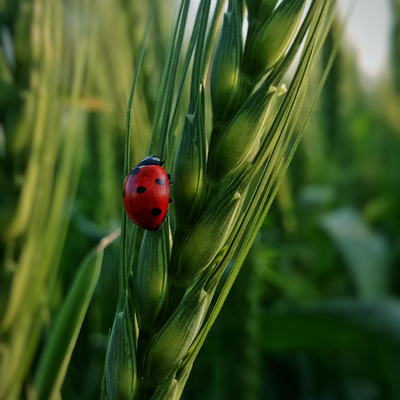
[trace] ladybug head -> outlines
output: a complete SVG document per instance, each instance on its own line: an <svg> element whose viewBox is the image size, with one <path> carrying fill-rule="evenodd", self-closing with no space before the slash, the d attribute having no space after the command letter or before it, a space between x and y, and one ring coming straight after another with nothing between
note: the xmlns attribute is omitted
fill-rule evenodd
<svg viewBox="0 0 400 400"><path fill-rule="evenodd" d="M144 159L139 163L138 162L137 167L145 166L150 165L158 165L162 166L165 162L166 161L161 161L159 157L156 155L151 155L153 156L149 156Z"/></svg>

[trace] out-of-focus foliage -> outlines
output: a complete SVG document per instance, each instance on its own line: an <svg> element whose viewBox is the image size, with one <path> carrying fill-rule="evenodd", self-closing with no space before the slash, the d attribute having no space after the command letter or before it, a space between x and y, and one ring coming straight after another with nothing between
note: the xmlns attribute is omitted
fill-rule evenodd
<svg viewBox="0 0 400 400"><path fill-rule="evenodd" d="M0 357L0 399L36 398L36 382L43 382L43 374L37 375L45 349L57 335L56 319L77 325L77 332L70 325L71 338L75 338L81 322L75 306L71 307L67 304L82 304L87 307L96 278L72 287L72 282L80 264L90 250L105 236L116 230L120 225L126 105L132 80L136 54L141 42L150 4L142 1L18 0L0 1ZM118 288L118 244L105 251L103 268L73 354L62 390L62 398L99 399L108 333L115 312ZM163 1L158 9L150 36L151 45L146 53L132 115L132 164L136 163L146 154L152 118L168 41L171 9L169 1ZM71 348L65 349L66 361L55 360L63 363L55 387L60 387L73 345L71 341ZM68 311L59 313L65 303ZM70 291L72 300L65 302Z"/></svg>
<svg viewBox="0 0 400 400"><path fill-rule="evenodd" d="M361 85L352 49L343 45L286 179L225 305L195 363L182 399L250 399L289 400L295 399L392 400L400 399L400 268L400 168L399 1L392 0L396 27L393 37L393 64L390 73L371 88ZM121 210L122 161L126 105L133 74L133 67L149 7L149 2L129 0L0 0L0 377L0 399L34 398L32 378L79 264L100 239L118 227ZM118 245L105 252L104 266L74 351L61 393L63 399L99 399L108 332L115 314L118 288ZM146 154L172 16L170 1L160 1L133 107L132 134L132 166ZM327 61L338 33L332 31L316 74L316 82Z"/></svg>

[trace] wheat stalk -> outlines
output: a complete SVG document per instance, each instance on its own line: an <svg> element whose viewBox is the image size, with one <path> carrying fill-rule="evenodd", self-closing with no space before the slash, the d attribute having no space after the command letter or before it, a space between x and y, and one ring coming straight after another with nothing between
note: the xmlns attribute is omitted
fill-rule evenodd
<svg viewBox="0 0 400 400"><path fill-rule="evenodd" d="M207 76L208 61L214 49L213 41L224 1L219 1L211 13L209 0L201 1L186 56L177 96L175 92L179 62L190 2L182 0L171 42L149 150L157 148L158 155L167 159L166 169L173 167L175 205L160 231L144 233L139 254L135 253L136 228L128 224L124 215L123 246L120 301L111 334L106 366L104 395L110 400L131 399L179 399L194 360L229 291L270 205L297 144L288 148L307 87L310 72L329 28L333 14L334 0L314 0L305 13L305 0L284 0L277 8L275 0L248 0L249 30L244 44L242 38L242 30L244 5L242 0L229 0L211 69L211 86L209 95L203 78ZM190 91L190 101L175 157L173 153L173 132L190 60L194 51ZM282 91L278 90L303 41L304 45L296 72L278 110L272 113L270 106ZM211 302L226 266L232 259L235 264L215 304L210 308ZM205 98L211 95L212 115L206 115ZM127 149L129 149L131 96L128 114ZM212 134L207 134L205 121L212 118ZM129 172L129 152L126 153L125 173Z"/></svg>

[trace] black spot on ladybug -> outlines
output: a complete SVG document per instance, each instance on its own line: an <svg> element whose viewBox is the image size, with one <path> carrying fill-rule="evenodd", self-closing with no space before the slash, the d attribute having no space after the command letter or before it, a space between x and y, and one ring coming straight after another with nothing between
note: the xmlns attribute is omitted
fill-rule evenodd
<svg viewBox="0 0 400 400"><path fill-rule="evenodd" d="M146 190L146 188L142 186L139 186L137 189L137 193L144 193Z"/></svg>
<svg viewBox="0 0 400 400"><path fill-rule="evenodd" d="M130 174L132 176L134 176L140 172L140 168L137 167L133 169Z"/></svg>
<svg viewBox="0 0 400 400"><path fill-rule="evenodd" d="M125 197L125 190L123 190L123 197Z"/></svg>
<svg viewBox="0 0 400 400"><path fill-rule="evenodd" d="M164 185L164 181L160 179L157 179L155 180L156 184L163 186Z"/></svg>
<svg viewBox="0 0 400 400"><path fill-rule="evenodd" d="M160 215L162 211L160 211L162 210L158 208L154 208L151 210L151 214L155 217Z"/></svg>

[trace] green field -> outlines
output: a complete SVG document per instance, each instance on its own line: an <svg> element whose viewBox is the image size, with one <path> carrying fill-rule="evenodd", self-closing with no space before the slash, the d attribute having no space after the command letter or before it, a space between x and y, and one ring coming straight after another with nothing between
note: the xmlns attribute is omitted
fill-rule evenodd
<svg viewBox="0 0 400 400"><path fill-rule="evenodd" d="M400 2L392 0L393 29L389 64L375 83L367 80L359 72L355 50L342 33L343 21L330 9L335 0L313 0L308 27L298 25L305 1L283 0L294 7L274 19L276 0L226 1L230 8L205 16L209 1L202 0L198 15L185 0L181 2L126 0L0 0L0 400L90 399L174 399L195 400L400 400ZM150 153L166 158L165 170L172 173L171 204L166 221L158 234L134 227L123 211L122 189L126 173ZM288 66L302 32L307 41L297 72ZM168 286L153 296L146 279L168 278ZM250 28L243 40L241 27L246 3L250 11ZM273 29L264 42L258 38L265 19ZM134 77L138 77L131 109L128 104ZM177 351L165 365L162 357L176 345ZM199 179L191 194L189 173ZM223 301L236 274L236 279L220 312ZM126 141L127 120L130 124L130 140ZM320 95L318 88L329 71ZM175 383L177 394L170 394Z"/></svg>

